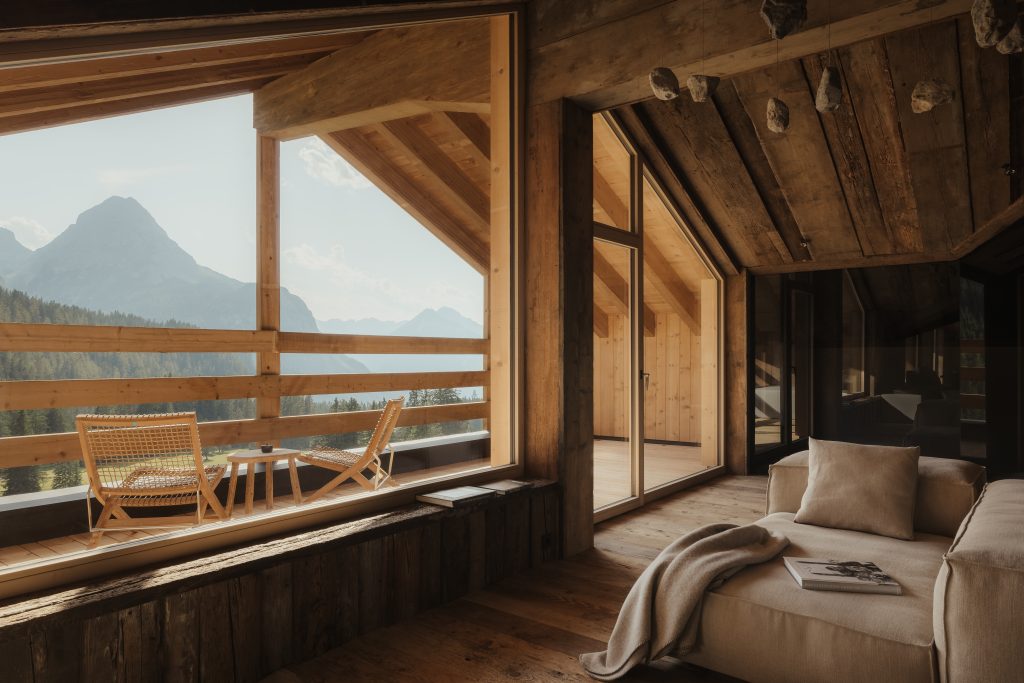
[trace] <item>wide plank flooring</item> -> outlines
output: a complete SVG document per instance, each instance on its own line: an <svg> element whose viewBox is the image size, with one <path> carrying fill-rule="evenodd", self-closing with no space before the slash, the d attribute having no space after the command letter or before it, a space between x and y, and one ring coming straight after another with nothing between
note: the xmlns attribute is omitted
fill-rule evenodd
<svg viewBox="0 0 1024 683"><path fill-rule="evenodd" d="M509 681L590 681L577 662L578 653L603 649L622 601L634 580L661 549L684 532L712 522L748 523L763 516L766 477L727 476L654 502L644 508L598 525L594 550L506 580L454 602L420 614L403 623L374 631L309 661L280 670L265 680L271 683L375 681L438 683ZM735 680L670 660L632 671L623 681L728 681Z"/></svg>

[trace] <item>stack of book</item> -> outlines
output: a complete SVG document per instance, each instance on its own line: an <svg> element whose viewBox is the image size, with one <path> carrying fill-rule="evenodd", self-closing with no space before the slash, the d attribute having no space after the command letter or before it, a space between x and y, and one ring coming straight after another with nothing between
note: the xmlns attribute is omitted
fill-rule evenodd
<svg viewBox="0 0 1024 683"><path fill-rule="evenodd" d="M504 495L531 487L533 483L513 480L504 480L495 482L487 483L477 486L463 486L419 495L416 497L417 501L441 506L449 508L457 508L473 502L500 495Z"/></svg>

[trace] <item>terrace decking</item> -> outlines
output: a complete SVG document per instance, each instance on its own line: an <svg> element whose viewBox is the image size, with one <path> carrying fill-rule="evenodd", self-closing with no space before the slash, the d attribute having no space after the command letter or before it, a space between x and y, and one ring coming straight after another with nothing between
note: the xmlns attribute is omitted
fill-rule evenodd
<svg viewBox="0 0 1024 683"><path fill-rule="evenodd" d="M29 563L43 563L88 550L89 533L78 533L69 535L0 548L0 571ZM245 487L243 474L240 478L232 520L263 517L283 514L296 506L290 490L284 489L274 497L274 510L266 511L262 501L257 502L252 513L245 513L245 504L241 502ZM439 476L450 476L488 466L490 461L486 459L477 459L451 465L401 474L395 477L400 484L409 484L428 478ZM164 536L182 531L177 529L147 529L109 531L104 533L97 547L102 548L124 543ZM332 501L367 494L361 487L352 482L347 482L323 497L319 501ZM215 519L198 527L184 528L184 533L196 528L204 529L217 524ZM82 516L86 515L84 496L82 502ZM303 491L304 496L310 495L314 490Z"/></svg>
<svg viewBox="0 0 1024 683"><path fill-rule="evenodd" d="M414 619L369 633L314 659L282 669L264 680L274 683L353 681L487 682L513 680L536 681L590 681L575 659L579 653L603 649L622 601L633 581L662 548L686 531L711 522L749 523L761 517L767 480L763 477L728 476L660 500L641 509L598 525L593 550L505 580L452 603L417 615ZM639 667L622 681L730 681L735 680L715 673L662 662L656 666Z"/></svg>

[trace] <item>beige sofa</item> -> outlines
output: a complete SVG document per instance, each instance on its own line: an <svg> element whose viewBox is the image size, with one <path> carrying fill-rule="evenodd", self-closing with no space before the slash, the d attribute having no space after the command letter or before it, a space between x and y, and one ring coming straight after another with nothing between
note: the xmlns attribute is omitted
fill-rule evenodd
<svg viewBox="0 0 1024 683"><path fill-rule="evenodd" d="M779 559L746 569L705 597L698 650L685 657L685 661L750 681L863 681L980 683L1024 680L1024 480L993 482L983 494L985 469L968 462L920 457L914 541L906 541L867 533L799 524L793 521L807 483L808 455L805 451L786 458L770 468L767 515L758 523L787 535L792 543L783 555L874 560L903 585L903 596L808 591L798 587Z"/></svg>

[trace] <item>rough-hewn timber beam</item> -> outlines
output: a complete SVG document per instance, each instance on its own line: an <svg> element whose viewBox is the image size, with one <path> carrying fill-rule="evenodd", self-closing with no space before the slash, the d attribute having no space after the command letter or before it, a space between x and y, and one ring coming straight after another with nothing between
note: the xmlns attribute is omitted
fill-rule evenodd
<svg viewBox="0 0 1024 683"><path fill-rule="evenodd" d="M280 78L257 91L254 97L254 126L260 133L285 139L329 131L337 131L434 111L455 111L485 113L489 111L489 37L487 21L470 20L411 26L375 33L356 45L339 50L304 69Z"/></svg>
<svg viewBox="0 0 1024 683"><path fill-rule="evenodd" d="M568 96L591 110L607 109L652 97L647 77L652 65L666 66L683 75L701 72L726 77L775 64L777 54L784 61L819 52L825 43L828 21L831 17L830 41L833 48L936 21L968 11L972 0L852 0L833 4L830 15L816 2L803 29L777 42L773 41L758 14L760 3L749 0L721 0L708 7L705 39L697 40L702 0L674 0L615 21L609 21L531 51L530 100L536 104ZM701 47L706 49L706 59L701 69Z"/></svg>
<svg viewBox="0 0 1024 683"><path fill-rule="evenodd" d="M624 229L630 229L630 213L628 205L620 199L599 169L595 165L594 174L594 200L602 208L612 221L613 227Z"/></svg>
<svg viewBox="0 0 1024 683"><path fill-rule="evenodd" d="M438 112L434 116L440 123L468 139L471 144L471 149L475 152L477 162L484 167L489 166L490 154L490 130L489 125L479 114L462 112Z"/></svg>
<svg viewBox="0 0 1024 683"><path fill-rule="evenodd" d="M339 131L322 136L323 140L357 169L469 264L482 274L487 272L490 257L488 245L478 236L439 209L429 196L409 179L360 134L355 131Z"/></svg>

